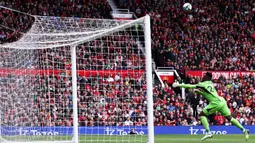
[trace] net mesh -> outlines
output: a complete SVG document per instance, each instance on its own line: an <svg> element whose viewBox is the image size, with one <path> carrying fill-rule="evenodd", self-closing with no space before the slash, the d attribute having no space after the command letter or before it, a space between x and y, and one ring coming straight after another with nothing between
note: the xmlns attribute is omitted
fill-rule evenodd
<svg viewBox="0 0 255 143"><path fill-rule="evenodd" d="M71 64L71 49L70 45L76 44L77 69L78 105L79 142L147 142L147 120L146 84L145 67L145 53L144 40L143 19L132 21L102 20L73 18L43 17L37 16L34 23L29 31L22 36L18 41L11 43L7 43L0 45L0 90L1 142L48 142L53 141L68 142L72 142L73 130L73 106ZM137 135L132 135L132 131Z"/></svg>
<svg viewBox="0 0 255 143"><path fill-rule="evenodd" d="M90 37L94 37L92 36L101 33L117 27L117 26L131 22L129 21L119 21L107 19L89 19L81 18L59 17L39 16L35 16L34 24L31 27L18 41L12 43L8 43L3 45L5 47L19 48L26 49L42 49L56 47L64 46L68 46L75 43L79 41L84 41L85 38Z"/></svg>

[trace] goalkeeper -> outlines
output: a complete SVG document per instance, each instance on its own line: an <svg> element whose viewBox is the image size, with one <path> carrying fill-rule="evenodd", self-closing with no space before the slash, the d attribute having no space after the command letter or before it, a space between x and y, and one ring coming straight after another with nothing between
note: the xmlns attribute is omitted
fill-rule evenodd
<svg viewBox="0 0 255 143"><path fill-rule="evenodd" d="M245 135L246 140L248 140L249 136L249 130L245 129L236 119L232 117L229 109L224 98L219 96L215 88L214 87L212 80L212 74L208 72L203 76L202 82L199 83L194 85L188 84L182 84L176 83L178 82L173 83L173 87L190 88L195 88L194 91L195 92L202 95L205 98L209 101L209 105L208 105L204 108L200 114L201 118L201 122L206 130L206 135L201 139L202 141L212 137L213 136L210 131L209 124L207 120L207 116L216 112L217 111L221 113L226 119L241 130L242 130Z"/></svg>

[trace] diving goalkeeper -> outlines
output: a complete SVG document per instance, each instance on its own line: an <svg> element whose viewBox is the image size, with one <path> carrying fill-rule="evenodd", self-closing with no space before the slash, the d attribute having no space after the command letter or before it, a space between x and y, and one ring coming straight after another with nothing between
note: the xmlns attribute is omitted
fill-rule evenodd
<svg viewBox="0 0 255 143"><path fill-rule="evenodd" d="M172 85L175 89L175 87L188 88L195 88L194 91L195 92L202 95L205 98L209 101L209 104L204 108L200 114L201 120L201 122L206 130L206 132L205 136L201 139L202 141L212 137L213 136L211 132L210 131L209 124L207 120L207 116L216 112L217 110L222 115L229 121L234 125L240 129L245 135L245 139L248 140L249 136L249 130L245 129L236 119L232 117L229 109L224 98L219 96L215 88L214 87L212 80L212 74L208 72L203 76L202 82L193 85L191 84L180 84L176 82Z"/></svg>

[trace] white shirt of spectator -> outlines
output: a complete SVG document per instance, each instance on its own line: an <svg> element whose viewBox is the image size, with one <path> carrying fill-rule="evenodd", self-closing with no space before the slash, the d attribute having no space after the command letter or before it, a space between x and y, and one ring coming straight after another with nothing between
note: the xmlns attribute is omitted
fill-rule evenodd
<svg viewBox="0 0 255 143"><path fill-rule="evenodd" d="M189 114L193 115L193 108L190 107L187 111Z"/></svg>
<svg viewBox="0 0 255 143"><path fill-rule="evenodd" d="M119 62L123 61L123 57L121 55L120 58L117 54L116 59L116 61Z"/></svg>
<svg viewBox="0 0 255 143"><path fill-rule="evenodd" d="M120 79L120 77L117 73L115 76L115 81L121 80Z"/></svg>
<svg viewBox="0 0 255 143"><path fill-rule="evenodd" d="M99 112L98 115L99 119L103 118L102 117L102 116Z"/></svg>
<svg viewBox="0 0 255 143"><path fill-rule="evenodd" d="M111 68L112 69L116 69L117 65L117 63L115 61Z"/></svg>
<svg viewBox="0 0 255 143"><path fill-rule="evenodd" d="M198 114L200 114L203 108L203 106L199 107L199 105L197 105L197 110Z"/></svg>
<svg viewBox="0 0 255 143"><path fill-rule="evenodd" d="M243 118L244 117L240 118L240 122L242 125L245 120L244 118Z"/></svg>
<svg viewBox="0 0 255 143"><path fill-rule="evenodd" d="M127 120L124 122L124 126L133 126L133 122L131 120Z"/></svg>
<svg viewBox="0 0 255 143"><path fill-rule="evenodd" d="M132 63L129 59L127 62L127 67L130 68L132 67Z"/></svg>
<svg viewBox="0 0 255 143"><path fill-rule="evenodd" d="M131 117L130 116L128 113L124 116L127 118Z"/></svg>
<svg viewBox="0 0 255 143"><path fill-rule="evenodd" d="M231 124L231 122L230 124L227 120L225 124L226 126L230 126Z"/></svg>
<svg viewBox="0 0 255 143"><path fill-rule="evenodd" d="M139 116L141 117L145 117L145 113L143 112L141 112Z"/></svg>
<svg viewBox="0 0 255 143"><path fill-rule="evenodd" d="M235 102L234 101L232 105L234 109L235 108L237 107L237 103Z"/></svg>
<svg viewBox="0 0 255 143"><path fill-rule="evenodd" d="M199 123L197 121L193 121L192 124L194 126L195 126Z"/></svg>
<svg viewBox="0 0 255 143"><path fill-rule="evenodd" d="M113 77L109 77L108 79L107 77L107 82L114 82L114 81Z"/></svg>
<svg viewBox="0 0 255 143"><path fill-rule="evenodd" d="M244 107L240 107L239 110L240 113L243 113L244 111Z"/></svg>
<svg viewBox="0 0 255 143"><path fill-rule="evenodd" d="M129 111L129 116L131 116L133 114L134 110L133 109Z"/></svg>
<svg viewBox="0 0 255 143"><path fill-rule="evenodd" d="M250 107L246 107L245 109L245 113L250 113L251 112L251 108Z"/></svg>

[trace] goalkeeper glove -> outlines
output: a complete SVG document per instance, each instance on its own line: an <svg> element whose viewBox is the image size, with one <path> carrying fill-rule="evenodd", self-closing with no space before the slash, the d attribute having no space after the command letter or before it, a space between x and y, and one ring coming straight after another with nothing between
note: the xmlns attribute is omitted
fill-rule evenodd
<svg viewBox="0 0 255 143"><path fill-rule="evenodd" d="M172 85L173 88L175 88L179 86L179 83L178 82L174 82Z"/></svg>

